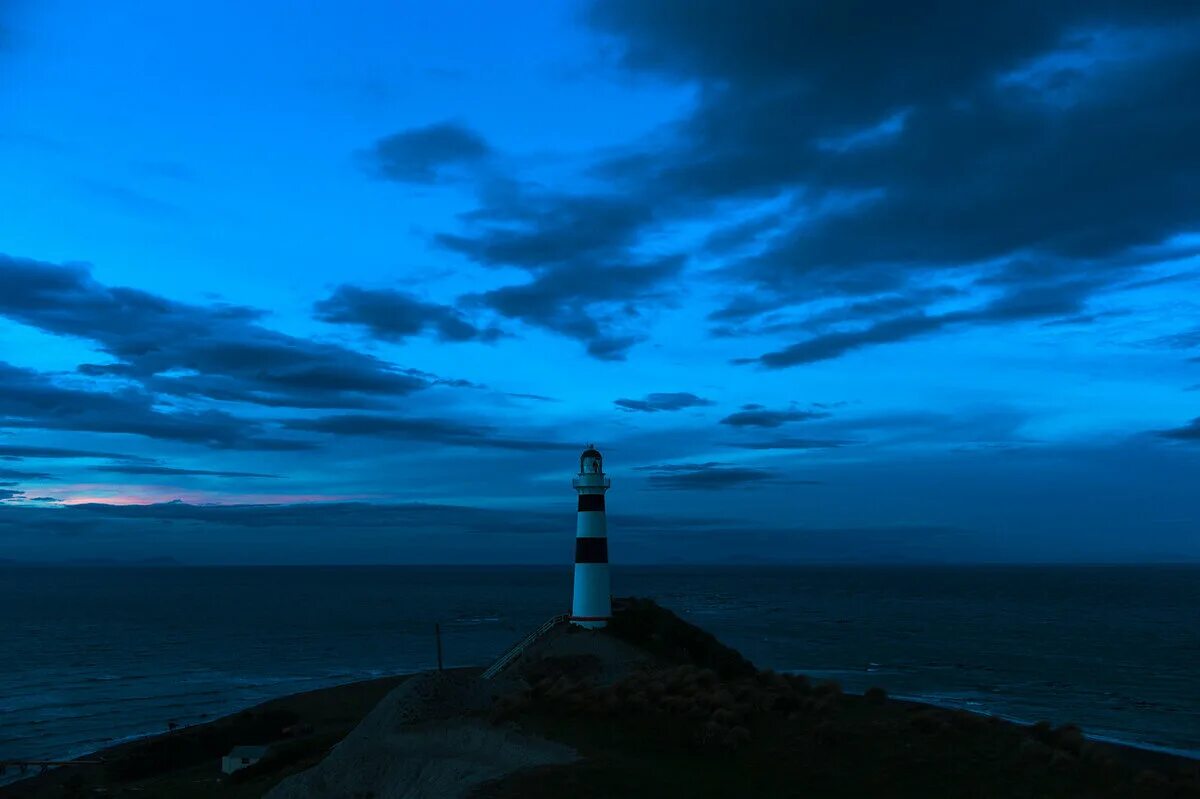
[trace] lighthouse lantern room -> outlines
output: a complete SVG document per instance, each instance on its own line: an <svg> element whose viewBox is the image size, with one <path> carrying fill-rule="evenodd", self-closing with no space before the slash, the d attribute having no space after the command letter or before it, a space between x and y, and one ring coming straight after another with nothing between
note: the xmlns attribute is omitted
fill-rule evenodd
<svg viewBox="0 0 1200 799"><path fill-rule="evenodd" d="M605 506L605 494L610 486L610 480L604 473L601 453L591 445L580 455L579 474L571 481L578 494L578 505L573 600L570 622L583 627L594 628L604 627L611 616L611 601Z"/></svg>

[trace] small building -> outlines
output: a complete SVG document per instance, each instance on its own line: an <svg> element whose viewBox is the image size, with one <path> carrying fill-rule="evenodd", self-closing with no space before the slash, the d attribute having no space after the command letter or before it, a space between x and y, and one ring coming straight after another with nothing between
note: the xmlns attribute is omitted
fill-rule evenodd
<svg viewBox="0 0 1200 799"><path fill-rule="evenodd" d="M269 747L265 745L257 745L253 746L236 746L227 755L222 758L222 772L227 775L258 762L266 755Z"/></svg>

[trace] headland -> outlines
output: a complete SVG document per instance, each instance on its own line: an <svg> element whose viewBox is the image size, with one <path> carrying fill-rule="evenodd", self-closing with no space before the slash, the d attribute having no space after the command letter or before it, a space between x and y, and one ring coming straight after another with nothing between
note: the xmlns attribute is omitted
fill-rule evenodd
<svg viewBox="0 0 1200 799"><path fill-rule="evenodd" d="M62 767L0 789L3 799L98 796L305 799L352 797L655 797L962 797L1200 797L1200 761L1090 740L1073 726L1027 725L890 698L881 687L860 695L844 694L837 684L757 669L738 653L648 599L618 602L608 628L594 631L567 624L555 625L487 680L481 667L383 678L284 697L215 721L116 746L83 759L100 762ZM220 759L236 746L268 745L264 759L229 775L220 773Z"/></svg>

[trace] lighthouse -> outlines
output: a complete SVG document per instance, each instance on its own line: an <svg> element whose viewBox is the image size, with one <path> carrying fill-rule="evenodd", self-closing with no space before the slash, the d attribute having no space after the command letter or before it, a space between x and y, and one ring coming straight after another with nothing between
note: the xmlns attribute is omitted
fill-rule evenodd
<svg viewBox="0 0 1200 799"><path fill-rule="evenodd" d="M605 493L610 486L610 480L604 473L601 453L591 445L581 454L579 472L572 482L578 496L578 505L572 613L569 621L580 626L590 628L603 628L611 616L611 603L605 507Z"/></svg>

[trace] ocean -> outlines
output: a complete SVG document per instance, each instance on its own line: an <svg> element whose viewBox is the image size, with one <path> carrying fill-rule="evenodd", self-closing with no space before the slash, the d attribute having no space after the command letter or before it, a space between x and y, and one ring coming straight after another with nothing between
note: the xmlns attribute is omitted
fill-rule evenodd
<svg viewBox="0 0 1200 799"><path fill-rule="evenodd" d="M219 716L272 697L375 676L429 669L436 664L434 624L441 624L447 666L484 664L550 616L570 609L570 567L4 568L0 568L0 760L70 758L128 739ZM1091 736L1200 756L1200 567L787 567L613 567L614 594L652 597L765 667L837 680L849 692L882 685L890 694L1022 720L1078 724Z"/></svg>

